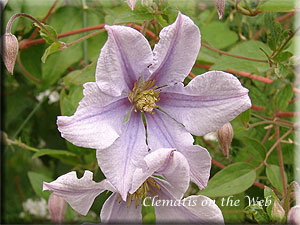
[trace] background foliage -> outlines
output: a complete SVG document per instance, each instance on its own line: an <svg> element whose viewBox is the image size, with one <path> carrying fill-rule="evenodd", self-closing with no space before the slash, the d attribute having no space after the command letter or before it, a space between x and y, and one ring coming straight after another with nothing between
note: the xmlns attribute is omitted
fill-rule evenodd
<svg viewBox="0 0 300 225"><path fill-rule="evenodd" d="M96 162L94 150L79 148L61 138L56 125L56 116L61 115L73 115L82 96L82 84L88 81L94 81L96 62L100 51L108 36L103 30L103 24L122 24L138 28L147 38L153 48L160 30L175 20L178 10L187 15L199 26L202 37L202 46L195 65L185 82L188 83L194 76L209 70L222 70L235 74L249 91L253 106L230 123L234 129L234 137L228 159L224 157L217 141L195 136L195 143L207 148L212 155L213 161L210 184L203 190L199 191L195 185L191 185L186 195L199 193L215 199L223 212L226 222L242 223L246 222L263 223L270 223L275 221L272 211L273 203L270 207L249 204L248 197L262 200L271 194L273 202L277 200L281 202L285 212L294 204L291 183L294 179L294 146L299 144L295 139L295 133L300 131L293 122L299 115L295 110L295 103L299 98L298 80L294 67L299 65L299 56L295 56L295 43L300 40L296 32L300 28L294 28L295 3L291 0L268 0L226 1L224 18L220 21L213 1L189 0L154 0L155 5L144 7L139 0L133 12L123 0L9 0L3 12L4 24L16 13L27 13L53 28L53 34L58 36L60 42L71 43L95 31L98 33L83 41L77 42L63 50L58 50L59 45L43 32L39 33L31 21L23 17L16 19L12 27L12 32L19 40L19 53L13 77L2 66L3 82L2 97L4 110L2 132L4 146L3 155L3 223L48 223L49 219L32 215L27 211L21 219L20 215L24 210L22 203L29 199L49 198L49 192L42 192L42 181L52 181L61 175L73 170L77 171L80 178L86 169L94 172L94 180L99 181L104 178ZM103 203L109 195L104 193L97 197L88 216L83 218L69 207L65 216L66 222L99 221L99 213ZM153 211L143 208L144 222L153 221ZM222 204L222 199L240 200L239 206ZM48 38L46 43L41 37Z"/></svg>

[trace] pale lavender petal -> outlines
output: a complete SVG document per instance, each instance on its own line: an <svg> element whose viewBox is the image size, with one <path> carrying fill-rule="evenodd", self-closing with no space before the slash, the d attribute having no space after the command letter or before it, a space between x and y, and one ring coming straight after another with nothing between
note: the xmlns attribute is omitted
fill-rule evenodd
<svg viewBox="0 0 300 225"><path fill-rule="evenodd" d="M151 48L146 38L138 31L132 28L118 25L108 26L106 24L105 28L108 33L108 39L101 51L97 64L96 73L96 81L101 90L107 94L115 96L119 96L124 92L128 93L132 88L137 79L148 73L148 67L152 62L153 57Z"/></svg>
<svg viewBox="0 0 300 225"><path fill-rule="evenodd" d="M300 205L295 205L297 206L292 207L289 212L288 215L287 219L288 223L288 224L293 225L299 225L300 223Z"/></svg>
<svg viewBox="0 0 300 225"><path fill-rule="evenodd" d="M181 84L168 88L164 88L160 94L160 101L156 103L159 107L176 120L184 125L187 130L194 135L201 136L213 131L214 131L246 110L251 107L251 101L248 95L248 90L244 88L236 77L228 73L217 71L209 71L209 72L199 75L195 78L185 87Z"/></svg>
<svg viewBox="0 0 300 225"><path fill-rule="evenodd" d="M106 180L100 181L102 182L97 183L93 181L93 173L86 170L82 178L78 179L75 170L59 177L54 181L50 183L43 182L43 191L48 190L52 191L56 195L62 197L66 201L67 201L74 210L83 215L87 214L95 198L101 193L106 190L115 191L114 187Z"/></svg>
<svg viewBox="0 0 300 225"><path fill-rule="evenodd" d="M173 149L168 149L162 148L148 154L144 159L148 167L147 171L139 167L135 172L132 182L132 187L129 193L134 193L144 182L148 177L152 176L152 174L156 174L165 178L168 182L170 187L173 191L177 199L181 199L183 195L186 191L189 185L190 177L189 178L190 169L187 161L183 155Z"/></svg>
<svg viewBox="0 0 300 225"><path fill-rule="evenodd" d="M58 129L61 133L61 136L75 145L88 148L106 148L112 144L120 135L123 122L130 110L131 105L126 97L115 97L102 93L95 82L90 82L85 84L84 85L84 98L80 101L79 106L73 116L59 116L57 120Z"/></svg>
<svg viewBox="0 0 300 225"><path fill-rule="evenodd" d="M151 77L156 80L156 86L161 86L183 81L188 74L191 70L194 64L198 54L200 47L201 42L201 38L199 29L188 16L182 15L179 11L176 21L172 24L162 29L160 33L160 38L159 43L155 45L153 53L154 59L154 64L149 68L152 74L153 73Z"/></svg>
<svg viewBox="0 0 300 225"><path fill-rule="evenodd" d="M127 0L127 2L131 10L134 10L135 4L136 4L136 0Z"/></svg>
<svg viewBox="0 0 300 225"><path fill-rule="evenodd" d="M218 13L219 17L219 19L222 19L224 14L225 0L214 0Z"/></svg>
<svg viewBox="0 0 300 225"><path fill-rule="evenodd" d="M101 220L101 223L141 223L142 221L141 206L142 208L141 204L137 205L136 204L135 200L134 200L128 205L128 204L130 200L129 198L126 202L122 201L118 193L113 193L106 201L103 205L102 208L100 216Z"/></svg>
<svg viewBox="0 0 300 225"><path fill-rule="evenodd" d="M167 185L166 181L159 180L160 190L156 190L157 195L158 195L156 199L152 198L153 203L155 208L156 222L159 223L170 223L174 222L179 223L186 223L209 224L224 224L224 222L221 210L218 207L214 202L214 201L204 196L196 195L198 196L190 196L184 199L180 200L175 198L172 192Z"/></svg>
<svg viewBox="0 0 300 225"><path fill-rule="evenodd" d="M177 122L173 119L163 113L157 110L154 114L146 114L147 128L147 138L149 147L153 150L164 147L174 148L178 151L184 155L188 162L190 167L190 176L192 181L197 184L200 189L203 189L207 184L210 174L211 163L211 159L210 155L205 148L198 145L193 145L194 140L191 134L187 132L183 125Z"/></svg>
<svg viewBox="0 0 300 225"><path fill-rule="evenodd" d="M121 195L123 200L125 201L132 182L134 170L138 167L146 167L144 157L148 152L148 148L146 144L145 128L144 127L140 112L132 112L130 118L126 124L120 137L109 147L105 149L97 150L96 156L100 167L102 171L106 177L116 188Z"/></svg>

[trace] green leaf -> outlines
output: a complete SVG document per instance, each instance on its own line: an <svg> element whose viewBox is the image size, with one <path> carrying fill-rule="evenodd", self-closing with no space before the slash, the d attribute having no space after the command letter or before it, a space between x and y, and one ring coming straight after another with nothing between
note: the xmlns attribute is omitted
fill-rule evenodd
<svg viewBox="0 0 300 225"><path fill-rule="evenodd" d="M252 217L257 223L262 224L267 224L271 221L270 220L267 214L262 207L262 206L256 204L254 205L250 205L245 208L246 215L247 214L252 216Z"/></svg>
<svg viewBox="0 0 300 225"><path fill-rule="evenodd" d="M71 72L67 75L64 78L64 83L67 85L75 84L76 85L80 85L80 86L87 82L94 82L95 80L95 74L96 66L96 62L94 62L90 64L83 69L81 70L76 70Z"/></svg>
<svg viewBox="0 0 300 225"><path fill-rule="evenodd" d="M73 153L68 151L63 150L47 149L41 149L32 156L33 159L36 158L46 155L51 155L49 156L57 155L55 156L59 155L70 156L75 156L77 155Z"/></svg>
<svg viewBox="0 0 300 225"><path fill-rule="evenodd" d="M226 168L223 169L213 176L208 183L207 187L199 192L199 194L207 196L212 198L215 197L234 195L242 192L246 190L251 187L255 180L256 174L252 167L249 164L241 162L242 163L238 163L232 164Z"/></svg>
<svg viewBox="0 0 300 225"><path fill-rule="evenodd" d="M65 43L61 42L53 42L45 51L41 59L44 64L46 60L49 55L53 54L53 53L58 51L65 47L66 47Z"/></svg>
<svg viewBox="0 0 300 225"><path fill-rule="evenodd" d="M251 156L252 158L250 164L255 167L256 167L264 160L266 152L266 149L264 145L262 145L260 141L253 138L247 137L245 137L244 141L246 145L245 148L247 149L245 149L248 153L249 157Z"/></svg>
<svg viewBox="0 0 300 225"><path fill-rule="evenodd" d="M266 209L267 213L270 218L272 217L272 209L274 205L274 201L277 200L279 202L280 202L279 200L273 191L273 190L268 187L265 187L264 192L264 196L268 204L267 205Z"/></svg>
<svg viewBox="0 0 300 225"><path fill-rule="evenodd" d="M47 200L49 198L50 192L43 192L42 190L42 186L44 181L47 182L51 182L52 180L52 179L48 177L43 174L38 173L29 171L31 172L28 172L28 176L31 184L36 194L41 197Z"/></svg>
<svg viewBox="0 0 300 225"><path fill-rule="evenodd" d="M57 38L57 33L53 27L49 25L44 25L43 23L43 27L38 24L39 23L34 23L34 25L40 29L39 32L40 32L40 36L47 42L45 43L52 44L54 42L56 42Z"/></svg>
<svg viewBox="0 0 300 225"><path fill-rule="evenodd" d="M240 114L240 115L239 117L244 126L247 127L249 123L251 116L251 108L249 108L249 109Z"/></svg>
<svg viewBox="0 0 300 225"><path fill-rule="evenodd" d="M60 107L61 105L61 114L66 116L70 116L73 115L76 110L78 106L79 101L82 99L83 95L83 87L81 86L73 85L69 87L69 91L68 95L66 89L62 89L61 94Z"/></svg>
<svg viewBox="0 0 300 225"><path fill-rule="evenodd" d="M107 16L105 18L105 23L111 25L115 23L120 23L137 22L141 22L149 20L149 21L153 19L153 17L151 13L150 13L145 9L136 10L132 11L125 10L121 7L116 7L112 9L105 9L105 11L107 14ZM128 7L127 5L126 8Z"/></svg>
<svg viewBox="0 0 300 225"><path fill-rule="evenodd" d="M42 88L45 89L49 88L52 84L56 83L59 78L67 72L67 68L71 66L75 63L79 61L83 56L82 43L77 44L69 47L63 51L60 51L55 54L49 55L46 62L42 66L43 85ZM58 33L62 33L77 29L82 28L82 11L78 8L71 6L66 6L58 9L54 15L51 18L50 22L51 26L55 27ZM74 35L60 39L60 40L66 43L72 42L80 37L77 35Z"/></svg>
<svg viewBox="0 0 300 225"><path fill-rule="evenodd" d="M292 85L288 83L283 88L278 91L276 97L277 109L279 109L283 111L286 110L287 106L288 106L288 102L292 99L293 95L293 89Z"/></svg>
<svg viewBox="0 0 300 225"><path fill-rule="evenodd" d="M283 194L284 194L283 185L281 177L280 167L276 165L268 165L266 168L266 174L271 184L279 191ZM286 185L287 183L287 177L286 173L284 173L285 181Z"/></svg>
<svg viewBox="0 0 300 225"><path fill-rule="evenodd" d="M283 62L287 60L294 55L290 52L286 51L284 52L282 52L277 55L274 59L276 62Z"/></svg>
<svg viewBox="0 0 300 225"><path fill-rule="evenodd" d="M243 210L245 206L245 201L242 199L245 199L245 193L241 193L233 196L224 197L216 199L216 204L218 205L222 212L226 211L228 213L223 213L225 224L230 223L243 223L245 219L245 214L243 211Z"/></svg>
<svg viewBox="0 0 300 225"><path fill-rule="evenodd" d="M266 71L270 68L269 67L268 63L258 62L241 59L225 55L222 55L211 68L210 70L225 70L230 69L240 71L244 71L252 73L257 73ZM271 52L271 51L268 46L267 46L263 43L259 41L249 40L251 41L247 41L236 44L229 52L228 50L229 53L241 56L253 58L266 60L267 59L265 55L262 51L258 50L261 48L268 54L272 53Z"/></svg>
<svg viewBox="0 0 300 225"><path fill-rule="evenodd" d="M202 40L203 40L213 47L217 48L218 49L223 49L232 45L238 40L238 35L227 27L225 23L217 22L219 21L216 21L206 24L202 27L200 27L202 36Z"/></svg>
<svg viewBox="0 0 300 225"><path fill-rule="evenodd" d="M295 1L293 0L267 0L269 1L265 1L260 7L260 10L265 12L269 11L270 12L285 12L292 11L295 7Z"/></svg>

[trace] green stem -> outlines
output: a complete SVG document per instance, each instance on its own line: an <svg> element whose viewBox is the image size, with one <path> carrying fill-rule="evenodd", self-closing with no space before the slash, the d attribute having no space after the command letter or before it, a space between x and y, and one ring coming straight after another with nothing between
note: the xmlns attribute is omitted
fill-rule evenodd
<svg viewBox="0 0 300 225"><path fill-rule="evenodd" d="M300 25L295 31L291 33L289 37L282 45L276 52L276 53L273 57L272 55L273 60L283 49L293 37L299 30L300 29Z"/></svg>
<svg viewBox="0 0 300 225"><path fill-rule="evenodd" d="M39 151L39 149L29 146L24 143L23 143L19 140L12 140L7 138L6 141L7 145L15 145L19 147L23 148L30 151L37 152Z"/></svg>
<svg viewBox="0 0 300 225"><path fill-rule="evenodd" d="M99 30L83 37L70 43L67 43L67 47L73 46L74 45L91 37L104 31L106 29L102 29L100 30Z"/></svg>
<svg viewBox="0 0 300 225"><path fill-rule="evenodd" d="M13 138L14 140L21 131L27 123L39 108L42 104L48 97L49 96L44 96L44 97L35 107L23 122L19 128L18 129L13 136ZM49 95L52 93L51 91Z"/></svg>
<svg viewBox="0 0 300 225"><path fill-rule="evenodd" d="M27 14L23 13L18 13L14 15L10 18L10 19L7 24L6 31L6 33L11 33L11 28L12 24L16 18L21 17L25 17L30 19L35 22L41 27L42 27L49 36L54 40L56 41L54 42L58 42L58 40L52 36L52 34L46 29L44 25L33 17Z"/></svg>

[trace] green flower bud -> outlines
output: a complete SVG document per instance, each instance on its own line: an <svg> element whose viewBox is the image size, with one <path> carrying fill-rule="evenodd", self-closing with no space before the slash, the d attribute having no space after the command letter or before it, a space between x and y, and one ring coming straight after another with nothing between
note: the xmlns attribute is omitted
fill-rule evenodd
<svg viewBox="0 0 300 225"><path fill-rule="evenodd" d="M274 202L274 203L271 214L272 220L278 222L284 222L285 218L285 212L281 205L280 204L276 199Z"/></svg>
<svg viewBox="0 0 300 225"><path fill-rule="evenodd" d="M153 0L141 0L141 3L143 7L151 7L153 4Z"/></svg>

